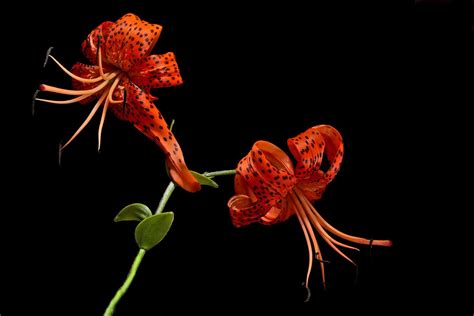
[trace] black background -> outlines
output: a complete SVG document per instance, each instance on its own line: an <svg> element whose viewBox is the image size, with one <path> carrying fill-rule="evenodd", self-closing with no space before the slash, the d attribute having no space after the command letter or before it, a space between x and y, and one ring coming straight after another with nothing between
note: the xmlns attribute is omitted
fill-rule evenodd
<svg viewBox="0 0 474 316"><path fill-rule="evenodd" d="M459 88L453 69L463 69L465 32L470 28L468 8L455 2L435 5L417 2L413 16L371 3L334 3L330 5L273 4L259 7L241 2L223 4L129 1L70 2L17 5L4 13L18 17L15 23L7 23L3 52L4 76L9 79L4 87L2 137L5 186L2 214L2 271L0 311L2 315L45 314L100 315L124 279L137 250L133 237L134 223L113 223L114 215L127 204L140 201L154 210L168 182L160 149L130 125L109 114L104 130L101 154L96 152L98 117L93 121L63 154L61 168L57 162L58 143L67 140L90 112L90 106L37 104L35 118L30 113L31 96L40 82L66 87L71 83L52 63L42 70L43 59L47 48L54 45L53 55L68 66L84 59L79 46L91 30L105 20L114 21L129 11L164 28L154 53L175 52L185 84L180 87L153 91L160 98L156 103L167 120L176 119L175 132L190 168L201 172L234 168L256 140L266 139L286 150L286 139L318 124L332 124L343 134L346 150L342 169L315 207L335 226L348 233L379 239L393 239L394 247L386 249L361 247L359 279L354 286L354 268L323 244L323 255L332 262L326 269L328 292L321 290L319 268L314 266L311 281L312 301L304 304L305 291L301 285L306 275L307 255L305 240L296 219L270 227L255 225L238 229L231 225L226 204L233 193L232 177L219 178L219 191L205 187L198 195L176 190L166 209L175 212L175 222L169 235L160 245L147 254L130 289L118 306L117 315L164 315L192 313L291 309L295 314L328 315L346 313L376 315L436 308L433 303L452 306L436 287L448 282L434 243L444 243L441 237L414 233L430 225L429 208L412 198L421 196L419 174L424 175L422 150L430 146L429 129L419 127L434 120L433 102L441 102L439 96L452 96L453 87ZM426 301L420 293L431 293Z"/></svg>

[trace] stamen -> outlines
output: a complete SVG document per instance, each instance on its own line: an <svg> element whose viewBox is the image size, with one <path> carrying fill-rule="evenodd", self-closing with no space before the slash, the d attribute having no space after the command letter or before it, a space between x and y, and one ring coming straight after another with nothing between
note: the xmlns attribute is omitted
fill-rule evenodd
<svg viewBox="0 0 474 316"><path fill-rule="evenodd" d="M315 253L316 259L316 260L322 263L325 263L330 264L330 261L328 260L324 260L319 258L320 253L318 252Z"/></svg>
<svg viewBox="0 0 474 316"><path fill-rule="evenodd" d="M311 298L311 292L310 288L306 286L306 299L303 301L306 303L308 303ZM304 286L304 282L303 284L300 284Z"/></svg>
<svg viewBox="0 0 474 316"><path fill-rule="evenodd" d="M98 151L100 154L101 144L101 139L102 131L106 116L107 110L109 104L109 100L107 99L103 108L101 119L99 126L98 133Z"/></svg>
<svg viewBox="0 0 474 316"><path fill-rule="evenodd" d="M62 150L62 145L63 144L59 143L58 154L58 166L61 166Z"/></svg>
<svg viewBox="0 0 474 316"><path fill-rule="evenodd" d="M360 251L359 249L345 244L338 241L331 237L324 229L320 224L314 214L311 212L310 207L312 207L311 203L308 200L304 195L296 195L299 197L302 204L305 205L307 210L309 209L308 214L309 217L318 231L322 236L322 237L326 239L326 238L332 243L339 246L350 249L358 251Z"/></svg>
<svg viewBox="0 0 474 316"><path fill-rule="evenodd" d="M337 253L350 262L355 265L356 265L354 261L351 259L338 248L333 244L334 239L332 239L322 228L321 230L321 226L317 226L320 225L310 217L310 218L315 226L317 230L320 234L321 236L331 248L333 248Z"/></svg>
<svg viewBox="0 0 474 316"><path fill-rule="evenodd" d="M108 92L108 96L103 109L101 119L99 126L98 135L98 152L100 152L101 144L101 139L102 131L105 120L108 107L109 103L113 101L112 96L114 91L121 79L121 76L118 76L113 83L110 88Z"/></svg>
<svg viewBox="0 0 474 316"><path fill-rule="evenodd" d="M372 240L372 242L367 239L346 234L338 230L328 223L317 211L311 203L308 203L308 207L311 209L312 213L316 216L318 221L321 225L323 227L332 233L339 237L352 242L360 244L368 245L372 244L378 246L384 246L389 247L393 244L391 240ZM297 188L296 190L300 191Z"/></svg>
<svg viewBox="0 0 474 316"><path fill-rule="evenodd" d="M96 87L91 89L83 90L72 90L59 88L43 84L40 85L39 88L42 91L52 92L55 93L69 95L91 95L101 90L106 86L109 84L110 79L106 81L105 81Z"/></svg>
<svg viewBox="0 0 474 316"><path fill-rule="evenodd" d="M289 196L292 201L293 206L294 205L296 215L301 217L306 227L306 229L309 233L315 250L315 252L320 253L319 245L318 244L317 240L310 223L307 217L301 204L297 198L294 192L290 192ZM322 275L322 279L324 283L325 281L325 274L324 263L320 261L320 266ZM312 258L312 253L310 255Z"/></svg>
<svg viewBox="0 0 474 316"><path fill-rule="evenodd" d="M293 198L298 204L301 209L301 212L305 212L320 235L326 242L333 249L344 258L350 262L355 265L354 261L352 260L340 250L333 244L341 244L348 247L354 248L340 243L327 234L321 226L315 217L308 209L308 205L312 204L306 199L306 197L302 194L295 193Z"/></svg>
<svg viewBox="0 0 474 316"><path fill-rule="evenodd" d="M76 75L71 72L65 67L57 60L51 55L49 57L69 76L74 79L80 82L85 83L94 83L98 82L102 80L107 80L107 77L111 75L113 73L107 73L103 76L98 77L90 79L86 78L83 78Z"/></svg>
<svg viewBox="0 0 474 316"><path fill-rule="evenodd" d="M99 99L91 111L89 115L83 123L75 133L64 146L61 147L61 150L65 150L63 149L68 146L84 128L90 121L95 114L107 95L108 91L105 91Z"/></svg>
<svg viewBox="0 0 474 316"><path fill-rule="evenodd" d="M46 54L45 60L43 66L43 68L45 68L47 64L48 60L50 56L50 54L54 47L49 47Z"/></svg>
<svg viewBox="0 0 474 316"><path fill-rule="evenodd" d="M306 280L306 287L308 288L310 274L311 274L313 259L313 255L312 246L309 238L308 233L302 218L301 217L298 211L295 210L298 220L302 228L306 241L309 254L309 260L307 273Z"/></svg>
<svg viewBox="0 0 474 316"><path fill-rule="evenodd" d="M98 45L97 52L97 63L99 67L99 71L103 79L105 80L105 76L102 65L102 61L101 46L101 37L102 36L98 35L98 42L97 47Z"/></svg>
<svg viewBox="0 0 474 316"><path fill-rule="evenodd" d="M48 103L57 104L71 104L82 100L88 97L90 97L90 95L83 95L72 99L66 100L53 100L38 98L35 99L38 101L40 101ZM40 91L38 90L37 90L38 92Z"/></svg>
<svg viewBox="0 0 474 316"><path fill-rule="evenodd" d="M35 113L35 104L36 98L38 94L41 91L37 89L34 93L33 96L31 108L32 114L33 117Z"/></svg>
<svg viewBox="0 0 474 316"><path fill-rule="evenodd" d="M124 94L123 101L123 115L125 115L126 108L127 94L127 90L125 89L123 89L123 96Z"/></svg>
<svg viewBox="0 0 474 316"><path fill-rule="evenodd" d="M101 40L101 35L97 35L98 40L97 43L97 47L96 60L96 64L100 63L99 62L99 56Z"/></svg>
<svg viewBox="0 0 474 316"><path fill-rule="evenodd" d="M109 102L113 103L122 102L120 101L116 101L112 99L113 93L115 90L120 80L121 80L122 76L121 75L117 77L111 86L109 90L108 99Z"/></svg>
<svg viewBox="0 0 474 316"><path fill-rule="evenodd" d="M169 127L170 131L172 130L175 123L175 119L172 119L172 121L170 125L170 129Z"/></svg>

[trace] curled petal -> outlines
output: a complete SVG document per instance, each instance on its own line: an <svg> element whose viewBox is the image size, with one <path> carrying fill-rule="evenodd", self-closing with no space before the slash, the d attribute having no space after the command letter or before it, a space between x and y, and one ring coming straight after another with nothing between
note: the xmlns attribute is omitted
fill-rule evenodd
<svg viewBox="0 0 474 316"><path fill-rule="evenodd" d="M241 175L249 187L254 191L258 189L266 188L275 193L281 193L296 183L293 174L293 166L288 156L280 149L271 143L264 141L258 141L253 146L251 150L239 163L237 169L237 173Z"/></svg>
<svg viewBox="0 0 474 316"><path fill-rule="evenodd" d="M238 172L235 176L234 181L234 185L235 193L238 195L244 195L248 196L251 200L252 202L256 202L257 198L250 188L249 188L247 183L243 177Z"/></svg>
<svg viewBox="0 0 474 316"><path fill-rule="evenodd" d="M266 214L271 207L269 207L260 202L254 203L248 196L244 195L235 195L229 200L228 205L230 211L230 215L233 225L237 227L248 225L252 223L257 222Z"/></svg>
<svg viewBox="0 0 474 316"><path fill-rule="evenodd" d="M279 196L285 196L288 191L294 186L296 180L293 174L293 166L288 156L278 147L266 141L259 141L254 144L243 165L238 167L238 172L244 175L250 188L255 192L259 192L261 196L269 198L276 198Z"/></svg>
<svg viewBox="0 0 474 316"><path fill-rule="evenodd" d="M82 51L85 57L93 64L97 64L97 54L99 37L101 38L100 47L104 47L110 31L111 26L115 23L107 21L101 24L90 33L87 38L82 44ZM103 49L101 54L104 60L105 54Z"/></svg>
<svg viewBox="0 0 474 316"><path fill-rule="evenodd" d="M277 223L280 222L286 221L289 217L295 213L294 209L290 208L288 204L286 199L280 201L268 211L265 215L261 217L259 222L266 225L272 225Z"/></svg>
<svg viewBox="0 0 474 316"><path fill-rule="evenodd" d="M286 209L282 204L287 193L294 187L296 179L293 174L293 166L288 156L280 149L271 143L263 141L258 141L254 145L249 153L239 162L234 184L237 195L229 202L229 206L233 223L237 226L246 225L250 223L259 221L263 223L268 224L287 219L289 215L287 214Z"/></svg>
<svg viewBox="0 0 474 316"><path fill-rule="evenodd" d="M152 101L152 97L127 79L122 82L119 86L124 88L126 92L126 106L124 110L123 104L119 103L112 105L112 109L117 117L129 121L139 130L145 135L152 140L162 149L166 156L166 161L169 168L170 174L174 182L184 189L190 192L195 192L200 189L200 185L196 179L192 176L185 163L182 151L176 139L173 134L169 129L163 117ZM120 92L119 95L124 95Z"/></svg>
<svg viewBox="0 0 474 316"><path fill-rule="evenodd" d="M141 61L134 65L132 69L130 69L129 74L130 79L136 84L143 89L160 88L181 85L183 81L179 71L175 56L172 52L159 55L152 55L145 58Z"/></svg>
<svg viewBox="0 0 474 316"><path fill-rule="evenodd" d="M324 153L327 157L330 166L325 172L325 176L328 182L332 181L338 172L343 158L344 149L342 137L338 131L334 127L327 125L321 125L314 127L322 136L325 142L325 148Z"/></svg>
<svg viewBox="0 0 474 316"><path fill-rule="evenodd" d="M264 156L270 163L272 165L279 169L283 170L292 175L294 174L294 169L293 164L287 154L283 152L280 148L269 142L265 141L259 141L255 143L255 145L259 151L263 152Z"/></svg>
<svg viewBox="0 0 474 316"><path fill-rule="evenodd" d="M309 129L295 137L288 140L288 146L291 152L297 161L296 170L296 175L299 180L299 185L303 190L310 201L319 200L327 185L335 176L339 170L343 155L343 146L342 137L336 129L328 125L319 125ZM329 166L327 170L321 170L323 157L327 158Z"/></svg>
<svg viewBox="0 0 474 316"><path fill-rule="evenodd" d="M129 13L125 15L112 25L105 44L106 52L106 58L109 63L127 72L136 64L149 55L160 35L162 27L156 24L151 24L142 20L134 14Z"/></svg>

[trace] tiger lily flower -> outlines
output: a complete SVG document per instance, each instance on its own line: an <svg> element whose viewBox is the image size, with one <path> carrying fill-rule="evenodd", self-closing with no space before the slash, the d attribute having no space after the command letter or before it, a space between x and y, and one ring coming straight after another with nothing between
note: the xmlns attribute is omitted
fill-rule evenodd
<svg viewBox="0 0 474 316"><path fill-rule="evenodd" d="M266 141L259 141L254 144L250 152L239 162L235 179L235 195L229 200L228 205L232 221L235 226L239 227L256 222L267 225L283 222L295 214L303 231L309 254L309 261L305 285L308 291L308 299L310 294L308 285L314 257L320 263L323 285L325 285L324 261L316 238L315 231L321 236L324 241L340 255L351 263L356 265L354 261L341 251L338 247L342 247L354 250L359 249L336 240L329 233L356 244L380 246L391 246L392 242L388 240L374 240L357 237L346 234L336 229L325 220L313 206L313 202L320 199L327 186L334 178L338 172L343 158L343 142L340 133L334 128L328 125L318 125L288 140L288 147L296 161L296 168L288 156L278 147ZM330 165L326 170L322 170L321 165L325 157Z"/></svg>
<svg viewBox="0 0 474 316"><path fill-rule="evenodd" d="M157 41L162 29L160 25L149 23L132 14L127 14L115 22L104 22L92 31L82 45L82 52L92 65L76 63L70 71L48 52L46 62L49 57L68 75L72 78L72 90L59 88L43 84L39 86L39 91L61 94L75 97L67 100L53 100L38 98L36 92L34 100L57 104L69 104L77 102L84 104L98 99L89 115L72 137L61 147L61 151L71 143L91 120L102 104L103 108L98 133L98 147L100 151L102 131L108 108L120 119L130 122L141 132L157 144L165 153L170 175L176 183L187 191L194 192L200 190L200 185L188 170L179 144L159 111L152 102L157 99L150 94L150 89L175 86L183 83L174 54L170 52L158 55L149 55Z"/></svg>

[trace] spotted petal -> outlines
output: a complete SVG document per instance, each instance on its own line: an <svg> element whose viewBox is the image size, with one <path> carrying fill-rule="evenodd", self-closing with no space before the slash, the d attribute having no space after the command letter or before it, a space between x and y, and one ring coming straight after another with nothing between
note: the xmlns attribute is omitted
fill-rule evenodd
<svg viewBox="0 0 474 316"><path fill-rule="evenodd" d="M82 44L82 49L83 53L88 60L93 64L97 64L97 55L99 36L101 40L100 44L103 48L109 34L111 28L114 23L109 21L106 21L101 24L90 33L87 38ZM104 60L105 54L102 50L102 56Z"/></svg>
<svg viewBox="0 0 474 316"><path fill-rule="evenodd" d="M129 13L125 15L112 25L106 41L106 57L108 62L126 72L127 72L136 64L149 55L160 35L162 27L156 24L151 24L142 20L134 14Z"/></svg>
<svg viewBox="0 0 474 316"><path fill-rule="evenodd" d="M166 156L166 160L172 179L182 188L190 192L194 192L200 190L200 183L192 176L185 163L183 154L179 145L173 134L170 130L163 117L152 101L152 96L142 90L136 85L128 80L123 80L120 85L126 92L126 104L125 109L122 104L113 104L112 109L117 117L131 122L136 128L153 141L162 149Z"/></svg>
<svg viewBox="0 0 474 316"><path fill-rule="evenodd" d="M183 81L178 68L174 53L168 52L169 53L158 55L152 55L145 58L140 62L134 65L132 69L129 72L130 79L136 84L143 89L160 88L181 85Z"/></svg>
<svg viewBox="0 0 474 316"><path fill-rule="evenodd" d="M288 191L292 189L296 180L293 174L293 166L288 156L281 149L268 142L260 141L255 143L248 155L243 158L239 163L235 180L236 195L228 203L232 220L235 226L240 226L249 224L258 221L265 224L271 224L286 218L290 215L286 212L287 210L284 204L284 199ZM284 214L283 219L281 214Z"/></svg>
<svg viewBox="0 0 474 316"><path fill-rule="evenodd" d="M336 129L328 125L319 125L309 129L295 137L288 140L288 145L289 149L297 161L296 168L296 175L298 178L300 187L305 190L309 199L314 200L320 199L328 183L331 182L339 170L343 155L343 146L342 137ZM321 166L323 161L323 157L327 158L329 166L327 170L321 170Z"/></svg>

